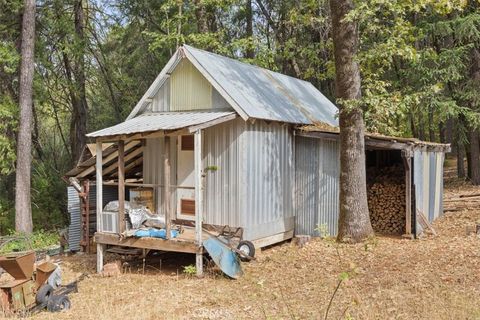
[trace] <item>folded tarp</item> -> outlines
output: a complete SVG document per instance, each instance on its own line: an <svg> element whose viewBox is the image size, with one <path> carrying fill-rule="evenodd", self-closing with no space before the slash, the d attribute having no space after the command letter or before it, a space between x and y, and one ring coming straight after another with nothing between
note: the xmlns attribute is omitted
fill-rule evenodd
<svg viewBox="0 0 480 320"><path fill-rule="evenodd" d="M152 229L142 230L137 230L134 235L136 237L149 237L166 239L166 230L164 229L156 229L150 228ZM171 230L171 234L170 238L175 238L178 236L179 232L176 230Z"/></svg>

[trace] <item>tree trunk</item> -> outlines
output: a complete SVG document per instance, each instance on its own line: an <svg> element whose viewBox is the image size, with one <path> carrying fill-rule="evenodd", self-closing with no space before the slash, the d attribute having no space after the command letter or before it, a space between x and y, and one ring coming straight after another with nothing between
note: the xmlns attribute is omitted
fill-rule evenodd
<svg viewBox="0 0 480 320"><path fill-rule="evenodd" d="M71 150L73 164L76 164L81 154L86 143L86 136L87 130L86 126L87 120L87 114L88 106L86 98L85 79L85 37L84 32L85 26L83 5L82 0L76 0L74 4L75 26L75 32L78 45L75 53L75 65L73 69L73 72L75 80L75 99L72 99L72 107L73 111L72 116L70 132Z"/></svg>
<svg viewBox="0 0 480 320"><path fill-rule="evenodd" d="M246 37L251 41L253 38L253 19L252 2L251 0L247 0L246 3ZM255 53L253 47L249 45L246 51L246 58L252 59L255 57Z"/></svg>
<svg viewBox="0 0 480 320"><path fill-rule="evenodd" d="M480 139L479 130L471 129L469 133L470 150L469 155L470 159L469 160L469 176L473 185L480 185Z"/></svg>
<svg viewBox="0 0 480 320"><path fill-rule="evenodd" d="M465 169L464 158L465 160L465 147L463 143L462 142L458 142L456 143L457 147L457 174L458 178L465 178L466 174Z"/></svg>
<svg viewBox="0 0 480 320"><path fill-rule="evenodd" d="M368 208L366 186L366 170L364 136L365 131L362 110L357 106L347 106L349 101L361 99L361 82L359 66L355 60L358 42L357 26L355 22L344 22L344 18L353 8L353 0L331 0L330 5L332 17L334 52L336 71L336 98L340 100L339 106L340 110L339 118L340 126L340 165L341 169L340 178L340 209L338 241L347 242L358 242L373 234Z"/></svg>
<svg viewBox="0 0 480 320"><path fill-rule="evenodd" d="M31 233L33 230L31 207L31 172L32 126L33 117L32 106L32 97L33 85L34 63L35 13L35 0L25 0L22 24L22 33L21 56L19 97L20 117L17 145L16 180L15 197L15 228L17 232Z"/></svg>
<svg viewBox="0 0 480 320"><path fill-rule="evenodd" d="M206 15L206 9L204 4L202 0L194 0L195 8L195 17L196 15L198 33L204 34L209 32Z"/></svg>

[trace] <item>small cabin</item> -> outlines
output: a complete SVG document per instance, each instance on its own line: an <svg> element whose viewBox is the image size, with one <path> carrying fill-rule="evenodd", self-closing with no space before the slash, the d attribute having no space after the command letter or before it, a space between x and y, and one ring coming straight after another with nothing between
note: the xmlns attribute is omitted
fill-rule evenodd
<svg viewBox="0 0 480 320"><path fill-rule="evenodd" d="M97 265L100 272L103 266L103 254L108 246L117 246L192 253L197 254L197 272L202 273L202 243L210 234L204 230L217 230L225 226L241 229L242 238L250 241L258 248L291 239L295 233L318 235L318 226L324 223L332 236L337 232L339 181L339 152L337 108L310 83L298 79L185 45L178 49L123 123L88 134L96 146L89 148L91 157L82 161L65 176L80 180L81 202L71 191L71 208L81 207L70 212L81 216L80 223L82 246L89 245L89 235L94 237L97 249ZM391 159L404 168L402 172L405 193L403 234L413 235L421 231L425 223L417 224L417 213L431 221L441 214L443 159L450 146L420 142L414 139L402 139L369 135L367 141L370 162L378 168L386 164L380 160L391 153ZM129 228L125 213L125 201L141 197L151 212L165 220L166 239L134 236ZM118 213L105 212L106 198L113 198L118 199ZM171 237L171 230L180 227L183 231L177 237Z"/></svg>

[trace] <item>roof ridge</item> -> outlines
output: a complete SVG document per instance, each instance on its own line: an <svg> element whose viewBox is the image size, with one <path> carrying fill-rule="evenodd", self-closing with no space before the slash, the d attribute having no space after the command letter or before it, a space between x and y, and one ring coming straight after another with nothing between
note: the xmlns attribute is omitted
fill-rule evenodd
<svg viewBox="0 0 480 320"><path fill-rule="evenodd" d="M306 80L302 79L289 75L279 72L268 69L257 65L245 62L241 60L229 57L213 52L207 50L201 49L191 46L187 44L184 44L183 47L191 48L192 49L204 52L211 55L217 56L221 58L230 60L235 63L238 63L246 65L250 67L253 67L261 70L287 77L291 78L295 80L305 82L310 84L313 85L311 82Z"/></svg>

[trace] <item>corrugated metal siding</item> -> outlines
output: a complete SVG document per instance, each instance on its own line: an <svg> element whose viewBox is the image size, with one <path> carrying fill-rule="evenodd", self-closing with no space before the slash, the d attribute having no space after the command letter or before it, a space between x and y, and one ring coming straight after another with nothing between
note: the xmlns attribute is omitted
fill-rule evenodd
<svg viewBox="0 0 480 320"><path fill-rule="evenodd" d="M67 189L67 210L69 214L70 218L70 224L68 228L69 241L68 245L70 251L80 251L81 229L81 222L80 203L80 199L77 191L73 187L69 186Z"/></svg>
<svg viewBox="0 0 480 320"><path fill-rule="evenodd" d="M171 111L169 110L170 102L170 78L168 78L164 83L162 86L155 95L147 110L154 112L162 112Z"/></svg>
<svg viewBox="0 0 480 320"><path fill-rule="evenodd" d="M444 152L433 152L421 150L415 150L414 155L414 172L415 200L416 210L423 213L426 216L431 223L443 213L443 174ZM416 228L417 235L423 231L422 228L417 219Z"/></svg>
<svg viewBox="0 0 480 320"><path fill-rule="evenodd" d="M289 126L273 122L268 124L263 121L257 121L253 124L248 123L244 135L244 150L245 172L241 176L244 181L245 206L242 224L245 228L246 238L255 239L272 235L294 229L293 192L293 180L294 176L293 159L293 135Z"/></svg>
<svg viewBox="0 0 480 320"><path fill-rule="evenodd" d="M212 107L212 86L194 66L187 59L183 59L177 66L170 77L171 82L170 89L170 101L171 99L170 111L196 110L209 109Z"/></svg>
<svg viewBox="0 0 480 320"><path fill-rule="evenodd" d="M154 184L162 186L164 185L164 152L163 154L164 146L164 138L155 138L153 139L147 139L144 150L143 169L143 178L145 184ZM176 145L177 141L177 137L171 137L170 147L170 152L171 180L171 184L176 186L176 164L177 150ZM163 207L164 191L164 187L156 187L156 197L157 201L156 203L157 211L160 215L164 215ZM171 208L173 212L176 212L176 192L172 192Z"/></svg>
<svg viewBox="0 0 480 320"><path fill-rule="evenodd" d="M69 235L69 251L80 251L81 229L81 218L80 199L77 192L73 187L69 186L67 189L67 210L70 216ZM90 234L93 235L96 231L96 188L94 184L91 184L89 193L90 213L89 221L90 223ZM103 204L102 208L110 201L118 200L118 188L115 186L107 186L103 185ZM126 198L128 201L128 192L126 192Z"/></svg>
<svg viewBox="0 0 480 320"><path fill-rule="evenodd" d="M242 176L245 175L244 164L242 161L243 136L246 125L242 119L237 119L232 121L206 129L204 133L204 141L203 150L204 160L203 167L211 167L215 166L217 170L210 170L206 172L205 187L205 222L207 223L220 225L241 226L241 217L245 203L242 199Z"/></svg>
<svg viewBox="0 0 480 320"><path fill-rule="evenodd" d="M325 225L330 235L335 236L338 231L339 203L340 151L339 142L334 140L301 137L297 136L295 139L296 158L295 159L295 202L296 220L295 233L318 236L319 232L314 230L320 226Z"/></svg>

